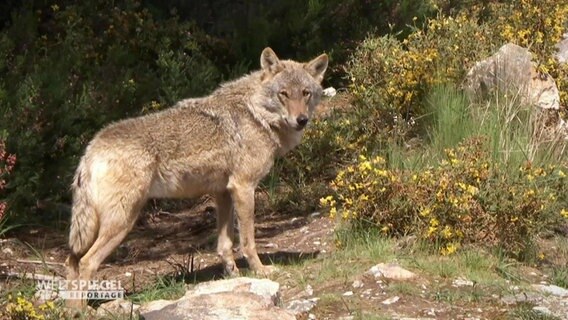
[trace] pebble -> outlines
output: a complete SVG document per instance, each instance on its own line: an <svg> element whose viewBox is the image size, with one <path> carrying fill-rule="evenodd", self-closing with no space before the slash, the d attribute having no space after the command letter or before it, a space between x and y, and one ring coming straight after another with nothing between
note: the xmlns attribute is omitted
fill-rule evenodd
<svg viewBox="0 0 568 320"><path fill-rule="evenodd" d="M360 288L364 286L363 282L360 280L356 280L352 283L352 287L355 288Z"/></svg>
<svg viewBox="0 0 568 320"><path fill-rule="evenodd" d="M547 315L551 315L552 313L549 309L543 306L537 306L533 307L533 310L539 313L541 313Z"/></svg>
<svg viewBox="0 0 568 320"><path fill-rule="evenodd" d="M400 297L396 296L389 298L381 302L383 304L388 305L393 304L399 301L400 299Z"/></svg>

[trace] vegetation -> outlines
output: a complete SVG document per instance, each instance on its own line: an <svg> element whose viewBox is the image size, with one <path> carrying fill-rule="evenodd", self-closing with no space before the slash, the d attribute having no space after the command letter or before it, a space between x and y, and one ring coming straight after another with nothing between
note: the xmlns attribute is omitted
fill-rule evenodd
<svg viewBox="0 0 568 320"><path fill-rule="evenodd" d="M293 214L322 210L344 226L336 235L336 247L342 249L329 259L315 261L322 270L312 282L349 281L379 257L400 259L405 266L416 268L437 279L453 277L460 271L494 293L507 279L516 282L516 263L544 264L548 257L538 248L541 236L568 222L568 162L566 141L549 134L544 119L516 95L495 92L485 101L472 101L461 89L467 70L509 41L530 49L539 73L552 75L560 91L560 117L568 119L568 64L561 64L554 58L555 46L568 29L568 4L557 0L447 1L278 0L237 2L224 0L193 2L142 0L72 2L59 0L48 2L8 1L0 5L0 231L0 238L22 223L53 224L64 230L70 212L56 209L70 202L69 185L80 156L95 132L112 121L169 107L179 99L207 94L223 80L231 79L258 67L258 53L269 44L282 57L304 59L326 51L332 60L325 84L339 87L347 106L327 113L309 125L304 142L285 159L280 159L261 187L271 194L273 208ZM0 298L7 316L14 319L59 319L59 307L49 303L33 305L27 292ZM140 302L183 293L183 282L158 279L158 283L129 298ZM432 294L436 301L478 301L480 293L475 290L462 297L442 286ZM290 268L292 285L301 286L307 282L304 268L318 268L308 263ZM552 267L551 282L566 287L568 274L564 267ZM514 315L524 319L546 319L527 307L516 310ZM337 305L343 298L324 291L323 307ZM400 252L395 241L415 236L416 244ZM389 292L413 295L412 288L393 284ZM345 269L339 261L356 261L353 268Z"/></svg>

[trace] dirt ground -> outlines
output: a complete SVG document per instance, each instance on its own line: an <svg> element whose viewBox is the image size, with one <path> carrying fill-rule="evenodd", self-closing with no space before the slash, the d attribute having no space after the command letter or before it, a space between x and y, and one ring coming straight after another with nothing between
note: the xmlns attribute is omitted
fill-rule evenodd
<svg viewBox="0 0 568 320"><path fill-rule="evenodd" d="M216 235L215 211L213 203L206 197L194 204L186 203L188 207L167 212L150 203L133 230L119 247L101 266L96 276L98 280L119 280L128 294L136 292L154 283L157 276L175 276L183 273L201 282L223 277L222 267L215 253ZM269 213L256 217L256 238L258 252L264 263L289 264L316 257L322 252L328 252L333 249L331 238L333 233L333 227L331 221L316 214L301 216L292 216L285 214ZM4 285L9 286L10 278L6 274L39 274L65 277L64 262L68 253L65 231L51 228L31 228L25 232L18 232L18 237L2 240L0 254L0 273L4 273ZM265 197L260 193L257 197L257 206L260 212L267 205ZM238 267L246 269L246 262L238 253L238 246L236 249ZM183 203L174 206L184 207Z"/></svg>

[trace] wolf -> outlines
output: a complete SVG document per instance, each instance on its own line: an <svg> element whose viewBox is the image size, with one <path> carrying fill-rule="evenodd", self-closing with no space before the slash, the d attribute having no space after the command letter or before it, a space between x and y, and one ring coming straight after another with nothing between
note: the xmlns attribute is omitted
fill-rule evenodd
<svg viewBox="0 0 568 320"><path fill-rule="evenodd" d="M233 213L237 216L241 251L253 271L263 274L271 272L272 268L261 263L255 246L254 223L254 196L256 187L273 165L275 158L284 155L300 143L304 130L321 100L323 77L328 65L328 55L322 54L308 62L280 60L272 49L268 47L261 52L259 69L240 78L223 84L207 96L182 100L170 108L150 114L116 122L100 130L89 143L77 167L71 187L73 195L69 240L70 253L67 259L67 280L90 280L102 262L124 239L133 227L144 204L151 198L192 198L208 194L215 199L217 211L217 252L227 274L234 275L239 273L233 254Z"/></svg>

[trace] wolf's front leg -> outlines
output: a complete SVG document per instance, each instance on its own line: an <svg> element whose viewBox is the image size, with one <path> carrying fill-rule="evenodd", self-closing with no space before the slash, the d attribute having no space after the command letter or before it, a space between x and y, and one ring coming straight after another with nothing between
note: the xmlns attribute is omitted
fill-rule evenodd
<svg viewBox="0 0 568 320"><path fill-rule="evenodd" d="M246 184L232 183L229 188L239 223L239 236L241 249L251 269L256 272L265 275L271 273L275 269L272 267L262 265L256 250L254 230L254 194L255 186Z"/></svg>
<svg viewBox="0 0 568 320"><path fill-rule="evenodd" d="M217 252L223 263L225 274L234 276L240 274L235 262L232 249L233 247L234 232L233 219L233 209L231 195L228 191L214 195L217 207L217 227L218 235Z"/></svg>

